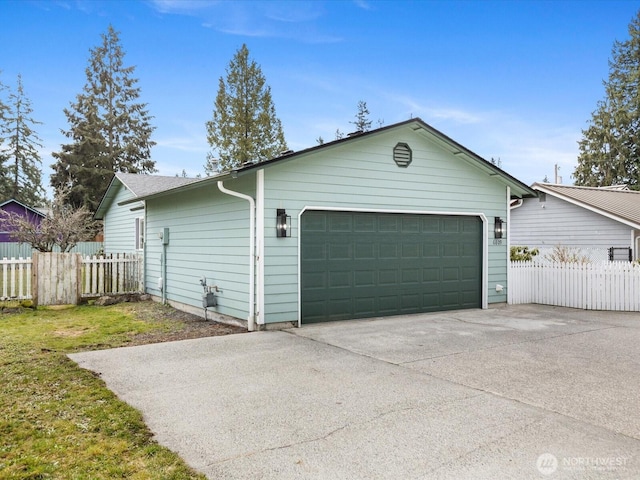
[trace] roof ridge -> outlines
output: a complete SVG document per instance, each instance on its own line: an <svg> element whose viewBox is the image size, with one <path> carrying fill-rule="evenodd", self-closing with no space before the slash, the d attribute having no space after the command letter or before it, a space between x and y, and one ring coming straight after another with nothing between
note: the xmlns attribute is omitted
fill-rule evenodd
<svg viewBox="0 0 640 480"><path fill-rule="evenodd" d="M534 185L547 188L560 188L581 190L585 190L596 191L600 192L621 194L624 193L636 194L640 194L640 191L634 190L619 190L585 186L569 185L558 184L538 183L536 182Z"/></svg>

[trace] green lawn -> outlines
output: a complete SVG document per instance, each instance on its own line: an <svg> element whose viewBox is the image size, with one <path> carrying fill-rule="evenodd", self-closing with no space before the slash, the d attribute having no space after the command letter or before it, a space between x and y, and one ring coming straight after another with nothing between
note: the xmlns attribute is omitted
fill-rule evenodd
<svg viewBox="0 0 640 480"><path fill-rule="evenodd" d="M180 457L153 441L140 413L116 398L99 378L80 368L66 357L66 353L126 345L136 334L165 330L169 327L164 322L137 319L125 304L108 307L83 306L64 309L40 309L17 314L0 315L0 479L107 479L120 478L143 479L205 479L184 464Z"/></svg>

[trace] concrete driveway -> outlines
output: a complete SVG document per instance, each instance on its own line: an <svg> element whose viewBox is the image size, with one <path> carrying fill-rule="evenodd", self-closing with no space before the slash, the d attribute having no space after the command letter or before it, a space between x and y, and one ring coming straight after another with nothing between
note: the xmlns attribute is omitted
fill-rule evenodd
<svg viewBox="0 0 640 480"><path fill-rule="evenodd" d="M190 465L213 479L371 479L640 478L640 315L526 305L484 310L474 310L314 325L292 330L216 337L70 355L81 366L101 374L108 387L128 403L141 410L157 441L180 454Z"/></svg>

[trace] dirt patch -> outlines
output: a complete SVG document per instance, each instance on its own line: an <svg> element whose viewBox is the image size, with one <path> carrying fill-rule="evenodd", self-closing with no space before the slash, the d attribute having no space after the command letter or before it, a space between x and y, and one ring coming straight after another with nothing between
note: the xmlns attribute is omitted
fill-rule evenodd
<svg viewBox="0 0 640 480"><path fill-rule="evenodd" d="M59 337L63 337L76 338L86 333L86 331L84 330L57 330L51 333Z"/></svg>
<svg viewBox="0 0 640 480"><path fill-rule="evenodd" d="M185 312L176 309L153 301L140 302L120 304L110 308L117 308L143 321L162 324L162 330L136 335L131 340L130 345L138 345L207 337L243 333L247 332L245 328L216 322Z"/></svg>

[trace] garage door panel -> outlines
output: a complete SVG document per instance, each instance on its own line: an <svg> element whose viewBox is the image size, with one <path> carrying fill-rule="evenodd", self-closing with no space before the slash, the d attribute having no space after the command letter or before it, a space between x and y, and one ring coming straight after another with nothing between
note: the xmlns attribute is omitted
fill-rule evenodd
<svg viewBox="0 0 640 480"><path fill-rule="evenodd" d="M429 215L310 211L303 214L301 224L301 250L302 322L309 322L435 311L456 308L477 308L481 306L482 224L479 218Z"/></svg>
<svg viewBox="0 0 640 480"><path fill-rule="evenodd" d="M411 216L402 216L402 233L420 233L420 224L421 222L419 217Z"/></svg>
<svg viewBox="0 0 640 480"><path fill-rule="evenodd" d="M398 259L398 245L395 243L381 243L378 247L379 254L378 258L383 259L387 258L388 259Z"/></svg>
<svg viewBox="0 0 640 480"><path fill-rule="evenodd" d="M307 215L302 216L301 229L307 232L326 232L327 228L326 224L327 220L327 216Z"/></svg>
<svg viewBox="0 0 640 480"><path fill-rule="evenodd" d="M375 286L376 282L376 276L375 272L368 270L370 271L355 271L353 275L354 275L354 287L368 287Z"/></svg>
<svg viewBox="0 0 640 480"><path fill-rule="evenodd" d="M399 295L383 295L379 297L378 308L379 315L392 315L399 310L400 306L400 302Z"/></svg>
<svg viewBox="0 0 640 480"><path fill-rule="evenodd" d="M403 242L402 247L402 259L413 258L417 258L421 257L421 247L419 243L407 242Z"/></svg>
<svg viewBox="0 0 640 480"><path fill-rule="evenodd" d="M372 233L376 231L376 219L374 214L362 214L354 218L354 232L359 233Z"/></svg>
<svg viewBox="0 0 640 480"><path fill-rule="evenodd" d="M343 288L352 286L351 277L352 279L352 272L344 271L340 272L329 272L329 288Z"/></svg>
<svg viewBox="0 0 640 480"><path fill-rule="evenodd" d="M329 232L334 233L339 233L343 232L346 233L350 233L353 231L352 216L348 214L336 214L329 217Z"/></svg>
<svg viewBox="0 0 640 480"><path fill-rule="evenodd" d="M394 233L398 233L400 231L400 227L399 218L396 216L388 216L382 217L378 216L378 232Z"/></svg>
<svg viewBox="0 0 640 480"><path fill-rule="evenodd" d="M354 255L355 259L362 260L366 259L367 260L374 260L376 257L376 250L374 245L370 243L355 243Z"/></svg>
<svg viewBox="0 0 640 480"><path fill-rule="evenodd" d="M378 284L381 286L396 286L398 283L398 273L396 269L390 270L380 270L378 276Z"/></svg>
<svg viewBox="0 0 640 480"><path fill-rule="evenodd" d="M442 232L447 233L456 233L460 232L461 228L460 223L460 217L444 217L442 223Z"/></svg>
<svg viewBox="0 0 640 480"><path fill-rule="evenodd" d="M307 244L302 246L302 255L307 261L314 260L322 260L326 259L326 249L324 245L311 244Z"/></svg>
<svg viewBox="0 0 640 480"><path fill-rule="evenodd" d="M308 272L305 276L305 280L303 288L307 290L318 289L324 290L328 285L326 279L326 272Z"/></svg>
<svg viewBox="0 0 640 480"><path fill-rule="evenodd" d="M402 285L413 284L420 284L420 278L421 278L419 269L402 269L402 275L401 279Z"/></svg>

